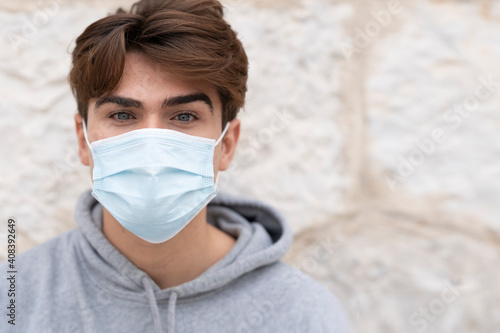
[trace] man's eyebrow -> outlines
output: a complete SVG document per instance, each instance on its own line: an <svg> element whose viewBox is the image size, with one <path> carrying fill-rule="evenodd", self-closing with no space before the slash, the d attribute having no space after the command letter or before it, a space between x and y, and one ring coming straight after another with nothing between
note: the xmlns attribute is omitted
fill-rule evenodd
<svg viewBox="0 0 500 333"><path fill-rule="evenodd" d="M209 106L211 112L213 112L213 104L210 98L206 94L202 93L195 93L186 95L171 97L164 100L162 107L171 107L189 103L197 101L201 101L205 103ZM106 95L96 101L95 108L96 112L98 108L104 104L109 103L116 104L125 107L143 108L143 102L130 98L114 95Z"/></svg>
<svg viewBox="0 0 500 333"><path fill-rule="evenodd" d="M171 107L189 103L197 101L201 101L205 103L209 106L211 112L213 113L213 104L211 100L206 94L202 93L193 93L195 94L191 94L180 96L171 97L164 100L162 107Z"/></svg>
<svg viewBox="0 0 500 333"><path fill-rule="evenodd" d="M113 95L108 95L98 99L95 105L96 112L98 108L102 105L107 103L111 103L126 107L143 108L143 105L141 101L135 100L130 98Z"/></svg>

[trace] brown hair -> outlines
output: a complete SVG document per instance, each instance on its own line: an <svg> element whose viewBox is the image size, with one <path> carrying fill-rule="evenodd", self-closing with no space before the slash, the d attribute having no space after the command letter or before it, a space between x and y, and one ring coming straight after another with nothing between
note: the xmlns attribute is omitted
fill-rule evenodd
<svg viewBox="0 0 500 333"><path fill-rule="evenodd" d="M133 4L129 12L120 9L114 14L94 22L76 39L76 46L72 55L72 66L69 76L69 82L78 104L78 111L86 121L89 100L113 92L120 80L124 70L126 52L139 52L158 65L160 69L180 75L186 79L203 80L216 87L222 103L222 125L235 118L237 113L244 103L248 73L248 60L242 45L228 23L223 19L223 8L218 0L143 0Z"/></svg>

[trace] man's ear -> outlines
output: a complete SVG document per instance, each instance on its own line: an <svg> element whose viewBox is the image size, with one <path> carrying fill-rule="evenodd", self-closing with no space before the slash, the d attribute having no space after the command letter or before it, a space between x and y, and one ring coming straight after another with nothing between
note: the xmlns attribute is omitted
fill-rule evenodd
<svg viewBox="0 0 500 333"><path fill-rule="evenodd" d="M240 119L234 119L229 123L229 127L222 141L222 147L221 158L219 164L219 171L224 171L228 169L234 156L239 137L240 131Z"/></svg>
<svg viewBox="0 0 500 333"><path fill-rule="evenodd" d="M79 158L82 164L89 166L89 149L85 139L83 128L83 119L81 115L77 113L74 117L75 123L75 128L77 137Z"/></svg>

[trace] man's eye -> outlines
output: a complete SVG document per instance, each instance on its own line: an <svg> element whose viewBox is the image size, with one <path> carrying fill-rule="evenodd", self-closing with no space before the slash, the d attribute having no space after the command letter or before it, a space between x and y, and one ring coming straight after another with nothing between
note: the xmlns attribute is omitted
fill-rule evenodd
<svg viewBox="0 0 500 333"><path fill-rule="evenodd" d="M112 115L112 117L116 120L121 121L125 121L131 119L132 119L132 117L129 113L123 112L119 112Z"/></svg>
<svg viewBox="0 0 500 333"><path fill-rule="evenodd" d="M187 113L183 113L178 115L173 119L175 119L182 122L189 122L189 121L193 120L194 116L191 114Z"/></svg>

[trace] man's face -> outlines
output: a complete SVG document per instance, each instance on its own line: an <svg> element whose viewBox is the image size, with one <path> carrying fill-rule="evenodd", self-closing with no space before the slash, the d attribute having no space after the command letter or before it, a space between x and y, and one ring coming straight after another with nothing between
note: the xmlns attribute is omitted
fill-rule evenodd
<svg viewBox="0 0 500 333"><path fill-rule="evenodd" d="M147 128L161 128L174 130L191 135L214 139L218 138L222 131L221 119L222 115L222 105L216 89L207 82L186 80L172 74L165 73L143 56L136 53L129 53L126 58L125 68L120 83L112 94L89 100L87 127L89 143L138 129ZM214 158L214 173L228 168L233 155L239 133L239 120L233 120L223 142L216 147ZM77 134L79 142L80 158L83 164L90 165L92 175L93 164L92 157L85 141L81 127L82 118L77 114L75 118Z"/></svg>

